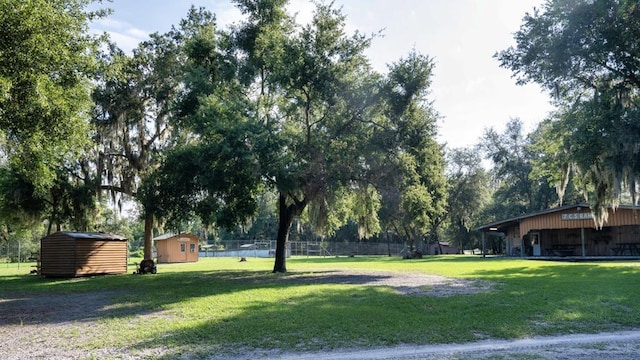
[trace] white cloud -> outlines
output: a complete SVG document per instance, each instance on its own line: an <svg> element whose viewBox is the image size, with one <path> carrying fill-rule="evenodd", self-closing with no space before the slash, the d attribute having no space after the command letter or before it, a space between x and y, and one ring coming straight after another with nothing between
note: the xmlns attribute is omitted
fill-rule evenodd
<svg viewBox="0 0 640 360"><path fill-rule="evenodd" d="M486 80L488 80L484 77L476 77L478 78L470 79L468 80L465 87L465 91L464 91L466 94L473 93L480 91L486 90Z"/></svg>
<svg viewBox="0 0 640 360"><path fill-rule="evenodd" d="M148 37L146 34L144 37L132 36L126 33L115 32L111 31L112 32L108 32L110 39L117 44L119 48L126 52L126 53L131 54L134 49L142 42L148 39Z"/></svg>
<svg viewBox="0 0 640 360"><path fill-rule="evenodd" d="M134 48L136 48L140 42L147 40L150 32L137 28L129 23L112 18L102 18L94 22L92 28L92 33L99 33L106 32L109 36L110 40L114 42L124 51L130 54Z"/></svg>
<svg viewBox="0 0 640 360"><path fill-rule="evenodd" d="M106 17L108 18L101 18L95 21L94 23L94 27L109 29L124 29L130 26L130 25L124 22L120 21L117 20L110 17Z"/></svg>
<svg viewBox="0 0 640 360"><path fill-rule="evenodd" d="M306 24L310 23L313 18L313 14L315 7L311 1L305 0L292 0L288 5L287 9L290 14L296 16L296 21L300 24Z"/></svg>
<svg viewBox="0 0 640 360"><path fill-rule="evenodd" d="M216 25L221 28L225 28L235 23L238 23L243 17L239 10L234 6L227 2L223 5L213 2L215 3L207 8L216 14Z"/></svg>
<svg viewBox="0 0 640 360"><path fill-rule="evenodd" d="M143 39L145 39L149 37L149 32L144 30L132 27L126 29L124 33L128 36L132 38Z"/></svg>

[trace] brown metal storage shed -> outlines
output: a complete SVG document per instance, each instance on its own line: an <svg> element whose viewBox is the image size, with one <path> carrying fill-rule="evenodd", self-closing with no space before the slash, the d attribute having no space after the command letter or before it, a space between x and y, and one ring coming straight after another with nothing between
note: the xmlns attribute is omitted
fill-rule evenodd
<svg viewBox="0 0 640 360"><path fill-rule="evenodd" d="M41 239L40 260L40 274L49 277L71 277L106 274L119 274L127 272L127 239L121 236L103 233L73 232L62 231L51 234Z"/></svg>
<svg viewBox="0 0 640 360"><path fill-rule="evenodd" d="M159 236L155 238L157 253L157 259L158 263L170 263L193 262L197 262L199 257L199 237L193 234L187 233L182 233L178 234L167 234Z"/></svg>

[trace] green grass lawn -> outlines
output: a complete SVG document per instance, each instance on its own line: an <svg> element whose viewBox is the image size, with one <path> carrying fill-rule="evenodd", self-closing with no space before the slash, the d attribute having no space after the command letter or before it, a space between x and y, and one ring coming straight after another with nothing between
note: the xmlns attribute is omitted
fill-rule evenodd
<svg viewBox="0 0 640 360"><path fill-rule="evenodd" d="M249 258L247 262L240 262L235 258L201 258L197 264L159 264L157 275L132 275L134 265L126 275L70 279L49 279L27 274L31 268L23 264L19 271L15 265L0 264L0 299L48 296L59 294L87 294L101 292L107 293L112 304L97 306L86 318L98 318L94 337L78 333L76 346L91 349L107 347L135 349L164 346L183 352L195 353L247 348L258 349L314 350L327 348L465 342L489 338L508 339L568 333L587 333L640 328L640 262L567 263L456 256L441 256L417 260L384 257L326 258L292 258L287 261L288 274L271 274L273 260ZM402 295L384 287L281 281L294 274L309 272L330 271L335 269L378 270L435 274L449 277L486 280L496 284L491 292L445 297Z"/></svg>

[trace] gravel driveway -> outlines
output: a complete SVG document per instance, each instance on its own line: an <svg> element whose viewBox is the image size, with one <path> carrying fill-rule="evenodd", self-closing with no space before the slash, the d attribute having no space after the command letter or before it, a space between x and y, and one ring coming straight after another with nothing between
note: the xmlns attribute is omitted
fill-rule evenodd
<svg viewBox="0 0 640 360"><path fill-rule="evenodd" d="M468 359L472 360L483 359L517 360L528 359L571 360L613 360L640 359L640 331L627 331L629 332L605 333L584 335L580 334L552 337L542 337L523 340L507 341L486 341L463 344L458 344L415 346L404 346L356 351L340 351L325 353L287 354L271 357L280 360L374 360L388 359L399 360L422 359L450 359Z"/></svg>

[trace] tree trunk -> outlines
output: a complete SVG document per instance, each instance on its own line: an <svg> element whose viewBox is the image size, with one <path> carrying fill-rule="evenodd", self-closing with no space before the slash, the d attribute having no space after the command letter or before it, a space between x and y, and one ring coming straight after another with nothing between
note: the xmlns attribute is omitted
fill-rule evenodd
<svg viewBox="0 0 640 360"><path fill-rule="evenodd" d="M293 220L293 215L286 203L286 198L283 194L279 194L279 223L276 243L275 262L273 271L274 273L278 272L282 273L286 272L286 248L290 227Z"/></svg>
<svg viewBox="0 0 640 360"><path fill-rule="evenodd" d="M293 204L287 206L287 196L280 192L279 199L279 221L277 238L276 243L275 262L273 271L274 273L278 272L282 273L286 272L286 251L289 231L295 215L300 215L306 206L307 200L299 201L295 199Z"/></svg>
<svg viewBox="0 0 640 360"><path fill-rule="evenodd" d="M432 239L437 245L440 256L441 255L443 254L443 248L441 242L440 243L438 232L432 228L431 233L431 237Z"/></svg>
<svg viewBox="0 0 640 360"><path fill-rule="evenodd" d="M403 228L405 235L408 247L409 255L411 255L414 253L415 247L414 241L412 236L411 232L406 225L407 224L403 224Z"/></svg>
<svg viewBox="0 0 640 360"><path fill-rule="evenodd" d="M388 252L388 256L390 257L392 256L391 252L390 241L390 236L388 228L386 228L386 236Z"/></svg>
<svg viewBox="0 0 640 360"><path fill-rule="evenodd" d="M153 216L149 214L146 214L144 224L144 260L150 259L153 260Z"/></svg>

